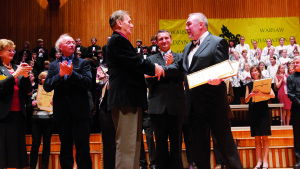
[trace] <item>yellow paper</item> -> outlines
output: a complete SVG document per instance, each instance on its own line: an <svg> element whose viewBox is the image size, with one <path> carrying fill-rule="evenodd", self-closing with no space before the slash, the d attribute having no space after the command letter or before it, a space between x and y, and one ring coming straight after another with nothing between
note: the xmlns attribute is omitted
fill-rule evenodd
<svg viewBox="0 0 300 169"><path fill-rule="evenodd" d="M53 106L49 103L51 103L53 98L54 90L50 91L52 92L47 92L44 90L42 85L39 85L38 89L37 98L37 105L40 110L43 110L51 112L53 111Z"/></svg>
<svg viewBox="0 0 300 169"><path fill-rule="evenodd" d="M0 80L4 80L9 76L0 75Z"/></svg>
<svg viewBox="0 0 300 169"><path fill-rule="evenodd" d="M270 77L269 79L265 79L257 80L253 81L253 91L255 91L259 90L263 93L267 93L266 94L270 93L271 90L271 86L272 80ZM262 96L256 96L252 98L253 103L254 102L258 102L266 100L270 99L268 98L270 97Z"/></svg>

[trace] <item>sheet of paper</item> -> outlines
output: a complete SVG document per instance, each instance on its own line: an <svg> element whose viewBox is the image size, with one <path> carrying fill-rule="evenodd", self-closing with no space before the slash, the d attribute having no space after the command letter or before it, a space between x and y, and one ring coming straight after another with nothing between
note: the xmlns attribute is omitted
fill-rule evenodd
<svg viewBox="0 0 300 169"><path fill-rule="evenodd" d="M37 103L37 105L40 110L43 110L51 112L53 111L53 106L50 104L53 98L54 90L50 91L52 92L47 92L44 90L42 85L39 85L38 89L37 100L38 105Z"/></svg>
<svg viewBox="0 0 300 169"><path fill-rule="evenodd" d="M220 78L224 76L228 75L234 72L234 70L229 60L227 60L220 63L214 65L202 70L198 71L187 76L189 87L189 89L193 88L200 85L207 83L209 79L213 78L211 77L216 77Z"/></svg>
<svg viewBox="0 0 300 169"><path fill-rule="evenodd" d="M236 76L238 73L239 68L240 64L240 62L239 61L235 62L232 62L230 61L232 68L233 66L234 72L227 75L225 75L219 78L222 78L220 79L228 78L234 76Z"/></svg>

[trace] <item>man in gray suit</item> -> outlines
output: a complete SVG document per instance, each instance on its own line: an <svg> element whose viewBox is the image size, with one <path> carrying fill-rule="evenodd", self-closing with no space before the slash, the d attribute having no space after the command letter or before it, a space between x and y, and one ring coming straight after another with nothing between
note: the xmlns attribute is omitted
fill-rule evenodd
<svg viewBox="0 0 300 169"><path fill-rule="evenodd" d="M209 131L211 130L220 145L220 150L225 162L227 168L234 169L242 169L242 167L236 145L235 145L229 124L228 115L229 106L227 96L226 84L220 79L212 77L207 83L189 90L188 82L186 76L189 74L199 71L228 59L228 45L226 40L211 34L208 30L208 25L207 18L201 13L191 13L186 21L186 28L189 38L194 41L185 46L183 54L183 59L176 63L165 67L166 76L179 70L184 73L185 93L186 98L187 113L189 113L190 122L193 133L192 145L193 149L193 159L197 167L203 169L210 169L210 135Z"/></svg>
<svg viewBox="0 0 300 169"><path fill-rule="evenodd" d="M157 78L146 78L149 85L149 107L148 112L150 115L154 130L156 139L156 167L160 169L165 169L169 168L176 169L182 169L181 148L181 139L182 123L183 115L185 111L185 104L183 82L183 74L179 73L178 75L174 76L162 77L159 82ZM152 63L156 63L162 66L165 66L171 63L167 58L171 56L173 57L174 63L181 59L182 55L181 54L172 52L170 48L172 41L171 34L165 30L161 30L156 33L156 37L160 50L161 51L153 55L149 56L149 61L150 59ZM168 150L168 137L170 142L170 153Z"/></svg>

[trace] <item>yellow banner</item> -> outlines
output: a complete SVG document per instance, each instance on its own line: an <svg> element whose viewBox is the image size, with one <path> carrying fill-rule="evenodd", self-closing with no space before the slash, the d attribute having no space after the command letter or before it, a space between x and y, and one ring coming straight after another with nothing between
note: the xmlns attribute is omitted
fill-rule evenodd
<svg viewBox="0 0 300 169"><path fill-rule="evenodd" d="M275 18L250 18L228 19L208 19L209 31L214 35L218 36L223 33L221 29L223 26L227 27L228 31L235 35L239 34L245 36L245 43L250 45L250 48L253 48L252 43L253 39L257 41L260 48L264 48L266 45L266 39L271 38L273 43L271 44L275 47L279 45L279 38L284 37L285 39L285 45L290 44L289 40L290 36L295 36L296 40L300 41L299 24L299 17L277 17ZM190 40L185 30L186 19L176 19L171 20L159 20L159 29L165 29L171 32L173 41L171 48L175 52L181 53L185 45L190 42Z"/></svg>

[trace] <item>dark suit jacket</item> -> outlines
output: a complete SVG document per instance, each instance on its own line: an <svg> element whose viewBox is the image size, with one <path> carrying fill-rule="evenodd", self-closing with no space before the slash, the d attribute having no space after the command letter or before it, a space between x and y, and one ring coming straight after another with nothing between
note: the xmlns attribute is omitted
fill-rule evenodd
<svg viewBox="0 0 300 169"><path fill-rule="evenodd" d="M148 47L148 53L151 55L158 53L159 52L158 48L159 50L159 46L157 45L152 45ZM150 52L152 51L152 47L155 46L156 46L156 50L154 52Z"/></svg>
<svg viewBox="0 0 300 169"><path fill-rule="evenodd" d="M106 51L107 57L107 61L109 77L109 86L107 102L108 110L118 107L122 106L139 107L146 108L147 101L146 90L146 84L144 74L155 75L155 65L148 60L140 59L129 40L124 37L117 32L113 32L111 38L108 42Z"/></svg>
<svg viewBox="0 0 300 169"><path fill-rule="evenodd" d="M226 85L223 81L221 84L214 86L215 85L204 84L189 90L188 83L186 76L187 75L206 68L213 65L229 59L228 52L228 45L225 39L215 36L210 33L201 43L200 46L194 55L190 67L188 65L188 55L192 47L192 43L187 44L184 49L183 55L183 59L182 59L174 65L170 65L164 68L167 76L170 72L170 74L174 74L179 69L185 74L184 78L186 99L187 113L190 113L191 104L193 104L195 111L199 112L210 113L225 112L229 111L229 107L227 95Z"/></svg>
<svg viewBox="0 0 300 169"><path fill-rule="evenodd" d="M107 58L106 53L106 46L105 44L102 48L103 54L103 62L101 63L106 64L106 56Z"/></svg>
<svg viewBox="0 0 300 169"><path fill-rule="evenodd" d="M24 50L24 49L18 52L18 61L21 61L22 59L23 54L26 53L27 55L25 62L26 60L26 62L31 59L31 52L28 50Z"/></svg>
<svg viewBox="0 0 300 169"><path fill-rule="evenodd" d="M10 111L13 98L14 89L15 81L14 77L11 75L4 65L0 62L0 75L7 76L7 78L3 80L0 80L0 119L2 119L6 117ZM22 113L23 113L26 118L26 109L25 105L27 104L28 94L32 92L32 89L31 84L29 78L24 78L23 76L19 76L18 78L19 94L19 99ZM16 70L18 66L14 65L13 66L14 70Z"/></svg>
<svg viewBox="0 0 300 169"><path fill-rule="evenodd" d="M158 78L148 78L146 79L149 86L149 103L148 114L163 114L166 108L167 112L171 115L176 115L185 114L185 101L183 83L183 74L179 74L175 76L171 76L161 77L160 81L158 81ZM153 63L157 63L160 65L164 65L165 67L165 62L160 52L159 53L149 56L149 60ZM174 61L173 63L175 63L181 59L182 55L178 53L172 53Z"/></svg>
<svg viewBox="0 0 300 169"><path fill-rule="evenodd" d="M88 54L87 54L89 58L93 57L93 52L92 54L93 47L95 47L96 52L97 50L101 50L101 47L97 45L94 45L96 46L89 46L88 49ZM96 53L94 56L98 57L97 56Z"/></svg>
<svg viewBox="0 0 300 169"><path fill-rule="evenodd" d="M65 82L64 77L60 77L59 72L59 64L62 60L62 58L59 59L59 61L55 61L51 63L48 72L47 76L44 83L44 87L45 91L49 92L54 90L53 103L53 114L55 120L64 120L67 109L72 113L72 117L75 119L86 119L91 118L91 113L89 105L88 91L91 86L91 81L92 77L90 69L89 61L80 58L74 57L72 61L73 65L73 71L72 73Z"/></svg>
<svg viewBox="0 0 300 169"><path fill-rule="evenodd" d="M55 46L53 46L50 51L49 53L49 57L53 59L57 57L55 57L56 50Z"/></svg>
<svg viewBox="0 0 300 169"><path fill-rule="evenodd" d="M135 52L139 54L141 54L143 52L141 47L139 47L140 49L139 53L138 53L138 47L134 48L135 50Z"/></svg>
<svg viewBox="0 0 300 169"><path fill-rule="evenodd" d="M37 58L42 58L43 61L48 60L48 49L47 49L43 47L36 47L36 49L35 47L33 51L37 53L37 57L35 58L39 59ZM43 57L39 57L39 53L38 53L40 48L44 48L42 49L44 50Z"/></svg>
<svg viewBox="0 0 300 169"><path fill-rule="evenodd" d="M81 45L79 50L81 53L81 58L85 58L88 57L87 54L87 48L83 46L82 47ZM75 48L74 55L76 53L77 49L77 47L80 47L78 46L76 46Z"/></svg>

